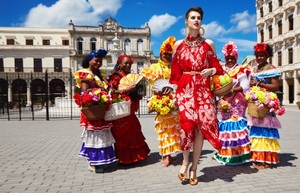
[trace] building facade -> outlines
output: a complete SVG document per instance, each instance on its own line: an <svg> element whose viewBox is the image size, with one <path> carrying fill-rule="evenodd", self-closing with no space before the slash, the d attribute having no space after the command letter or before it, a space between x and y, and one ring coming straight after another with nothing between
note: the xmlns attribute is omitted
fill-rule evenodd
<svg viewBox="0 0 300 193"><path fill-rule="evenodd" d="M108 18L97 26L79 26L70 21L67 28L34 28L0 27L0 100L11 102L18 101L23 103L28 106L33 102L43 102L47 92L53 104L57 96L65 97L71 99L74 91L74 81L72 75L76 70L80 69L83 57L93 51L100 49L110 50L104 59L102 69L104 69L109 73L113 69L119 55L124 53L132 56L135 60L131 70L134 72L139 72L141 68L150 65L152 59L156 60L151 51L151 32L148 24L143 28L124 28L112 18Z"/></svg>
<svg viewBox="0 0 300 193"><path fill-rule="evenodd" d="M300 100L299 96L300 90L300 0L256 0L257 26L257 42L266 42L272 47L274 55L270 60L270 63L277 67L282 73L280 81L280 91L283 92L283 97L282 104L296 104L296 102Z"/></svg>

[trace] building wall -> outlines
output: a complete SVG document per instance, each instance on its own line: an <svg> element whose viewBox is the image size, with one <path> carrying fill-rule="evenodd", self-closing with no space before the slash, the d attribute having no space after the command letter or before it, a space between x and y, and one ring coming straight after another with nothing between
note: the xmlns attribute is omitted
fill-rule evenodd
<svg viewBox="0 0 300 193"><path fill-rule="evenodd" d="M280 80L280 88L283 93L283 104L294 104L300 100L298 93L300 92L300 49L300 0L256 0L257 24L257 39L259 43L263 41L269 44L273 49L274 55L271 59L271 63L283 72ZM279 22L282 22L282 33L279 32ZM289 50L292 50L292 60L290 59ZM290 17L292 17L292 24L291 26ZM271 25L272 31L269 30ZM281 60L280 57L280 51L281 53ZM271 37L269 36L271 31ZM263 35L260 33L263 32Z"/></svg>

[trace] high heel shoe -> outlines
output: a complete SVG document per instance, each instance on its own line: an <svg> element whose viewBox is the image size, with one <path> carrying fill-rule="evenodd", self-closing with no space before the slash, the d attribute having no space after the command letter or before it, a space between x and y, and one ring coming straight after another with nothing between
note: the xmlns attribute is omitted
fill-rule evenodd
<svg viewBox="0 0 300 193"><path fill-rule="evenodd" d="M192 167L189 169L189 182L193 187L193 185L197 185L198 183L198 178L196 177L194 177L195 173L196 173L196 169L194 170L191 169ZM193 178L191 173L191 172L193 172Z"/></svg>
<svg viewBox="0 0 300 193"><path fill-rule="evenodd" d="M186 164L182 163L181 167L184 166L185 166L185 172L183 173L179 172L178 175L179 180L184 181L187 179L187 169L189 164L185 165Z"/></svg>

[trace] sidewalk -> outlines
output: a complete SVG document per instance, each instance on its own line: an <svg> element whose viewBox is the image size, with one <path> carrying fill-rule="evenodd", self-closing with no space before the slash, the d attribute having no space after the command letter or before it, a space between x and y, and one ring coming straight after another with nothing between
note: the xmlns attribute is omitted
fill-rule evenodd
<svg viewBox="0 0 300 193"><path fill-rule="evenodd" d="M112 193L116 192L129 193L148 193L207 192L252 192L300 192L300 163L299 159L300 155L299 143L300 133L300 110L295 106L285 106L286 114L279 118L283 127L280 131L281 138L280 143L281 147L280 162L277 168L261 170L256 170L249 165L237 166L224 166L211 159L214 151L209 143L205 142L198 170L198 176L199 182L197 186L191 186L187 184L181 184L177 177L181 161L181 155L177 155L177 164L166 167L162 166L158 152L156 135L153 121L155 116L142 116L140 119L146 139L151 151L148 159L133 166L120 166L116 163L107 168L104 174L91 173L87 169L87 162L78 156L81 143L79 139L82 131L79 127L79 120L24 121L1 121L0 132L1 147L0 152L0 193L23 193L31 192L40 193L69 193Z"/></svg>

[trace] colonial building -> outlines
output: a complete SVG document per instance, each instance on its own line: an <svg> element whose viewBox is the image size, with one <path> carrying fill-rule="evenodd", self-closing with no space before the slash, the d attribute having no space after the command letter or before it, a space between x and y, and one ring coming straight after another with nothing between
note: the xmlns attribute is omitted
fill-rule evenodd
<svg viewBox="0 0 300 193"><path fill-rule="evenodd" d="M156 58L152 55L150 43L151 39L151 32L148 24L143 28L127 28L123 27L112 18L108 18L97 26L83 26L75 25L71 20L67 28L62 29L54 28L36 28L0 27L0 101L18 102L28 106L33 102L44 102L46 95L50 97L51 102L54 103L54 98L58 96L71 98L74 90L74 81L72 75L75 71L81 68L81 63L84 56L100 48L110 50L104 59L102 68L110 73L116 63L118 56L124 53L132 56L135 60L131 70L138 73L143 66L148 66Z"/></svg>
<svg viewBox="0 0 300 193"><path fill-rule="evenodd" d="M300 92L300 0L256 0L257 24L257 38L258 42L265 42L272 46L274 55L269 62L281 70L282 74L280 82L280 89L283 93L283 104L294 104L300 100L298 93Z"/></svg>

